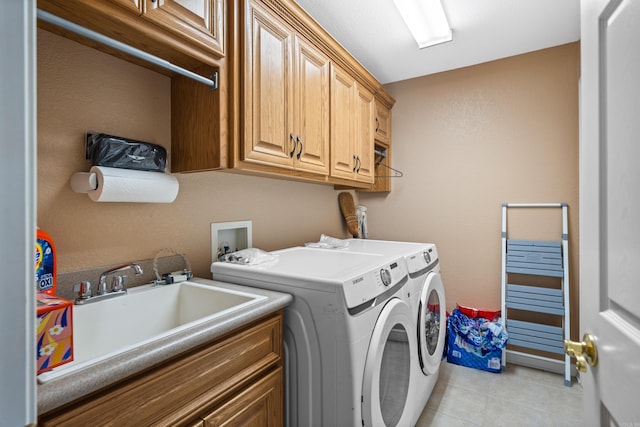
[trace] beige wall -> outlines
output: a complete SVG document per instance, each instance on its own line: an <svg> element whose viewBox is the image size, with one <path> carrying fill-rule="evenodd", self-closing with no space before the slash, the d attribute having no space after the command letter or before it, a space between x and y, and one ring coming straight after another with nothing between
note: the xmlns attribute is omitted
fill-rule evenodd
<svg viewBox="0 0 640 427"><path fill-rule="evenodd" d="M68 181L74 172L87 171L91 165L84 157L84 133L90 129L170 146L170 81L168 77L129 63L44 31L38 30L38 197L37 220L39 226L51 234L57 247L60 273L136 260L152 258L162 248L173 248L185 252L191 261L196 275L210 278L210 223L251 219L253 223L253 242L255 247L271 250L318 240L321 232L344 238L346 233L337 199L338 192L330 186L261 178L218 172L178 174L180 189L176 202L169 204L94 203L85 195L71 192Z"/></svg>
<svg viewBox="0 0 640 427"><path fill-rule="evenodd" d="M393 166L403 171L405 177L394 179L391 194L356 194L356 200L367 206L370 238L435 242L439 248L449 310L457 303L484 308L500 307L500 209L502 202L569 202L573 319L576 330L578 291L578 99L579 45L575 43L485 64L391 84L385 88L398 100L393 110ZM270 250L317 240L321 233L347 238L337 201L338 192L329 186L211 172L177 175L181 190L174 204L136 204L96 203L70 190L68 182L72 173L89 170L89 163L84 158L83 136L87 130L97 130L170 146L170 78L40 30L38 36L38 225L54 237L58 251L60 273L152 257L162 248L171 247L185 252L192 262L196 276L210 277L210 222L253 219L253 246ZM557 239L560 217L543 213L514 223L512 238L528 236L530 229L539 238Z"/></svg>
<svg viewBox="0 0 640 427"><path fill-rule="evenodd" d="M368 222L371 238L435 242L439 250L448 308L454 307L456 302L481 308L500 308L501 204L505 202L568 202L569 208L573 325L577 326L578 300L578 108L579 43L557 47L457 70L389 84L384 88L398 100L393 110L393 166L404 173L404 177L392 179L393 191L386 197L359 195L360 202L368 208ZM529 237L559 240L560 233L560 209L549 212L534 211L532 216L524 217L525 212L514 212L514 221L509 224L510 237Z"/></svg>

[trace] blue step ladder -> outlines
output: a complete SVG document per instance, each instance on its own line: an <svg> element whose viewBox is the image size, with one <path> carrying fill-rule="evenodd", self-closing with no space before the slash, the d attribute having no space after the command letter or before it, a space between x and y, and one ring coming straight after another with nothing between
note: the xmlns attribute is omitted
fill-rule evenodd
<svg viewBox="0 0 640 427"><path fill-rule="evenodd" d="M567 203L534 203L513 204L505 203L502 207L502 295L501 310L509 336L508 346L517 346L523 348L564 355L564 382L566 386L572 386L570 357L564 353L563 339L570 339L569 270ZM509 208L562 208L562 235L560 241L516 240L507 239L507 212ZM553 326L542 323L533 323L509 318L510 309L541 313L560 318L562 326ZM509 283L509 274L525 275L518 277L543 276L559 278L560 288L552 288ZM502 366L506 367L507 353L521 358L528 358L553 364L563 364L560 359L515 351L507 348L502 357ZM534 361L531 366L538 365Z"/></svg>

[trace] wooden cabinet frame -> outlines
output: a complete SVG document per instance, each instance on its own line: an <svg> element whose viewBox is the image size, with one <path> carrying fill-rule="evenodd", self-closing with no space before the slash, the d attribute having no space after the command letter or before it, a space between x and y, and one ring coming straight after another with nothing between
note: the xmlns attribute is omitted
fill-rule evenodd
<svg viewBox="0 0 640 427"><path fill-rule="evenodd" d="M306 180L366 189L374 183L373 138L375 116L373 98L379 93L384 93L383 98L393 100L384 91L379 83L340 45L301 8L295 2L279 0L233 0L239 25L232 31L241 48L234 50L234 57L231 63L231 89L234 99L241 100L233 105L235 119L230 126L230 139L236 142L230 152L229 166L245 172L270 176L274 175L300 180ZM334 111L330 111L330 129L331 134L329 155L330 173L312 174L300 167L288 166L281 168L271 166L264 158L259 162L247 158L250 152L247 141L251 139L250 132L255 129L256 123L249 123L243 116L243 111L249 107L251 99L248 93L254 82L241 77L247 66L246 52L252 49L250 37L253 33L247 29L251 24L253 10L259 10L261 14L269 16L278 23L279 28L285 27L294 35L293 39L304 43L307 47L329 59L332 68L337 67L356 84L357 90L349 113L354 119L350 134L360 141L362 147L367 140L368 149L354 149L354 145L348 148L351 153L350 167L346 168L346 162L338 160L342 154L335 152L334 134L335 130ZM270 145L276 152L289 154L283 147L290 149L295 145L289 140L281 137L280 142ZM361 174L354 174L353 154L358 154ZM339 169L344 165L345 173L335 173L336 163L340 164ZM291 47L292 62L301 57ZM368 102L363 104L355 98L359 93ZM335 91L331 88L331 104L333 109ZM370 107L370 115L362 112ZM284 129L279 129L280 134L284 134ZM297 110L295 101L293 111ZM321 156L316 153L316 160ZM365 132L359 133L365 127Z"/></svg>
<svg viewBox="0 0 640 427"><path fill-rule="evenodd" d="M215 71L219 74L219 87L216 91L108 48L40 22L42 27L172 77L172 127L171 172L185 172L226 169L241 173L331 184L366 190L376 186L371 138L386 138L375 131L373 99L382 99L390 111L395 101L382 88L379 82L293 0L203 0L202 9L195 3L187 5L174 0L38 0L38 7L205 76ZM343 161L331 140L332 121L330 68L336 66L355 82L356 92L352 113L354 122L351 134L357 142L351 148L351 174L331 173ZM280 48L273 44L264 48L275 48L281 52L267 64L252 61L255 39L261 37L252 33L258 14L263 14L260 29L280 40ZM255 64L270 66L268 73L256 73ZM271 57L265 53L259 61ZM273 74L272 67L281 68Z"/></svg>
<svg viewBox="0 0 640 427"><path fill-rule="evenodd" d="M225 56L226 10L227 0L202 0L202 16L173 0L156 0L156 4L149 0L37 0L37 7L60 17L186 68L193 69L203 64L218 65L218 61ZM131 58L47 24L38 23L43 28L81 42L127 60ZM150 68L148 64L133 60L131 61Z"/></svg>

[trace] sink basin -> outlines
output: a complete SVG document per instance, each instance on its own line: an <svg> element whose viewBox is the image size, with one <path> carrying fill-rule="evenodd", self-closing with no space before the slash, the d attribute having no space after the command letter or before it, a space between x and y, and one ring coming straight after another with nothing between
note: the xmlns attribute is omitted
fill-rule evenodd
<svg viewBox="0 0 640 427"><path fill-rule="evenodd" d="M97 362L208 321L264 300L265 296L242 292L192 281L169 285L157 286L145 285L130 289L126 295L82 305L73 305L74 361L39 375L37 380L42 383L93 364Z"/></svg>

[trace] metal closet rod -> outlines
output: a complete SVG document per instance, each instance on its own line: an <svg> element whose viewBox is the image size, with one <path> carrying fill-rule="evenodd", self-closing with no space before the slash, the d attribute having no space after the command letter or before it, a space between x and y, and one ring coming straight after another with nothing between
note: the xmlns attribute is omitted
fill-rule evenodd
<svg viewBox="0 0 640 427"><path fill-rule="evenodd" d="M376 154L382 157L382 158L386 158L387 154L387 150L386 149L381 151L382 150L375 150L374 148L374 154Z"/></svg>
<svg viewBox="0 0 640 427"><path fill-rule="evenodd" d="M47 12L37 8L37 17L41 20L72 32L135 57L190 78L206 85L213 89L218 89L218 73L214 72L211 79L207 78L178 66L158 57L113 39Z"/></svg>

